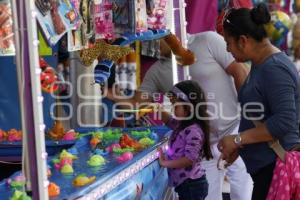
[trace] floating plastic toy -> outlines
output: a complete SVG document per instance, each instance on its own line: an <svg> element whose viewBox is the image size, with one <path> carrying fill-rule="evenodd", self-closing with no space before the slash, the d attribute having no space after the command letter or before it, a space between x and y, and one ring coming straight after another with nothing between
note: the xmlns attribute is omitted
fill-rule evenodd
<svg viewBox="0 0 300 200"><path fill-rule="evenodd" d="M136 150L133 148L128 147L130 148L113 148L113 153L120 155L126 152L133 152Z"/></svg>
<svg viewBox="0 0 300 200"><path fill-rule="evenodd" d="M74 173L74 171L72 165L68 164L65 164L61 169L61 173L64 174L70 174Z"/></svg>
<svg viewBox="0 0 300 200"><path fill-rule="evenodd" d="M130 152L126 152L124 153L120 156L116 158L118 162L125 162L132 159L133 158L133 154Z"/></svg>
<svg viewBox="0 0 300 200"><path fill-rule="evenodd" d="M116 148L121 148L121 146L120 145L116 143L117 144L112 144L107 147L106 146L106 151L110 153L114 151L112 150Z"/></svg>
<svg viewBox="0 0 300 200"><path fill-rule="evenodd" d="M78 135L78 133L77 133L72 129L68 131L64 134L63 139L64 140L70 141L75 140L77 139Z"/></svg>
<svg viewBox="0 0 300 200"><path fill-rule="evenodd" d="M132 135L132 136L142 138L147 137L151 134L151 130L149 129L148 129L144 131L140 130L134 130L129 133Z"/></svg>
<svg viewBox="0 0 300 200"><path fill-rule="evenodd" d="M27 194L22 192L18 190L14 190L16 191L12 194L14 195L9 199L12 200L31 200L31 199Z"/></svg>
<svg viewBox="0 0 300 200"><path fill-rule="evenodd" d="M55 197L59 195L60 193L60 187L54 183L53 182L50 182L49 186L48 184L48 193L49 197Z"/></svg>
<svg viewBox="0 0 300 200"><path fill-rule="evenodd" d="M86 175L82 174L83 175L78 175L73 181L73 185L76 187L81 187L91 183L95 181L96 179L96 177L95 176L87 177Z"/></svg>
<svg viewBox="0 0 300 200"><path fill-rule="evenodd" d="M87 162L89 166L94 167L103 165L105 163L105 159L100 155L93 155Z"/></svg>
<svg viewBox="0 0 300 200"><path fill-rule="evenodd" d="M139 143L146 147L153 146L151 145L155 144L155 141L150 139L151 138L146 137L141 139L140 138Z"/></svg>

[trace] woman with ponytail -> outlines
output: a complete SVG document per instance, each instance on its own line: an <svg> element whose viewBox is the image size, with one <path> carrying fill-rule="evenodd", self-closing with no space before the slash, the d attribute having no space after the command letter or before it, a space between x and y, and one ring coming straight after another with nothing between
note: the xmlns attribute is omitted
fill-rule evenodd
<svg viewBox="0 0 300 200"><path fill-rule="evenodd" d="M299 133L300 109L300 81L295 66L290 60L287 55L271 44L268 38L264 26L271 21L270 14L265 4L260 4L252 9L243 8L237 9L232 9L225 18L223 24L225 40L227 44L227 49L234 57L239 62L251 61L251 70L245 82L239 91L238 97L242 110L239 134L226 136L219 142L218 147L223 154L223 158L229 163L233 162L239 154L243 158L248 172L251 174L254 184L252 199L257 200L265 200L270 186L277 157L274 151L269 147L268 143L276 139L285 150L290 150L300 143Z"/></svg>

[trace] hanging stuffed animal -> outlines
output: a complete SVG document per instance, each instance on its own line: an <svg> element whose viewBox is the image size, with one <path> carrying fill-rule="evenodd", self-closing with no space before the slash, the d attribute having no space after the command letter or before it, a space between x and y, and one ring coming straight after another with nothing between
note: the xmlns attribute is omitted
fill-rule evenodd
<svg viewBox="0 0 300 200"><path fill-rule="evenodd" d="M175 54L177 62L181 65L192 65L196 60L194 53L187 49L183 47L179 39L174 34L170 34L163 38L170 48L173 54Z"/></svg>

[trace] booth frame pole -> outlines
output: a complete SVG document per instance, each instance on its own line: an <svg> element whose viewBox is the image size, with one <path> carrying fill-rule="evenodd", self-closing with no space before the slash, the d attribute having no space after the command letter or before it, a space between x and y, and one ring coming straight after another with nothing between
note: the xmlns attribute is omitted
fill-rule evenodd
<svg viewBox="0 0 300 200"><path fill-rule="evenodd" d="M16 54L19 53L16 58L20 58L17 64L18 79L21 83L19 91L20 93L20 102L23 113L21 114L22 120L22 127L27 140L25 152L28 152L27 158L25 162L29 162L25 165L30 167L30 173L26 175L26 178L30 180L29 188L32 192L32 200L38 199L48 200L48 183L46 172L46 165L47 154L45 150L45 133L44 135L45 126L43 119L43 112L42 107L43 97L41 92L40 77L41 70L39 64L38 43L39 45L37 30L35 5L33 0L21 0L17 1L13 0L13 8L17 11L18 15L16 20L16 13L13 16L19 27L18 31L16 30L15 34L19 34L16 37L16 47Z"/></svg>

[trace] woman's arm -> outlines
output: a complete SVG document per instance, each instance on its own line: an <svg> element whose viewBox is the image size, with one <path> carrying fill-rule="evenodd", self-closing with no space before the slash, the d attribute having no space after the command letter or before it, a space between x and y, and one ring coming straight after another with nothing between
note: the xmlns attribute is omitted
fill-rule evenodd
<svg viewBox="0 0 300 200"><path fill-rule="evenodd" d="M254 143L267 142L274 140L274 139L268 130L265 124L263 122L256 127L251 129L249 129L240 133L241 139L241 145L252 144Z"/></svg>
<svg viewBox="0 0 300 200"><path fill-rule="evenodd" d="M236 136L237 138L237 135L229 135L224 137L220 140L218 144L218 148L223 154L224 159L226 160L241 147L244 145L252 144L256 143L267 142L274 140L272 136L269 132L265 124L263 123L258 124L255 128L249 129L240 133L241 141L239 145L234 142Z"/></svg>

